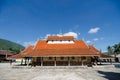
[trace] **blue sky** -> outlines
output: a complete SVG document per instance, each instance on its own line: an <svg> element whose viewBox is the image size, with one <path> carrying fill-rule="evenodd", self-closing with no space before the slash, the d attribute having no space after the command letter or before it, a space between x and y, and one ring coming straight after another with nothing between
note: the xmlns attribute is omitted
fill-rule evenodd
<svg viewBox="0 0 120 80"><path fill-rule="evenodd" d="M40 39L44 39L47 35L56 35L60 33L64 35L73 35L77 37L77 39L83 39L89 44L94 44L97 48L103 50L101 51L106 51L106 47L109 45L113 45L119 42L120 42L120 35L119 37L120 31L120 1L118 0L0 0L0 38L1 38L13 41L21 44L25 46L29 43L30 44L34 44L36 40Z"/></svg>

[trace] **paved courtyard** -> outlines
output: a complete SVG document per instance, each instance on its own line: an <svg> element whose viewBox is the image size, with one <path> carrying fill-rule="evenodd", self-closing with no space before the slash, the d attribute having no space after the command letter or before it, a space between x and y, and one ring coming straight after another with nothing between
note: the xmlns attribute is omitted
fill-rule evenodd
<svg viewBox="0 0 120 80"><path fill-rule="evenodd" d="M49 66L45 67L39 67L41 66L34 67L30 68L32 67L18 66L12 66L8 63L0 63L0 80L120 80L120 64L110 65L108 65L96 66L92 68L90 67L62 67L64 66L60 67L47 67Z"/></svg>

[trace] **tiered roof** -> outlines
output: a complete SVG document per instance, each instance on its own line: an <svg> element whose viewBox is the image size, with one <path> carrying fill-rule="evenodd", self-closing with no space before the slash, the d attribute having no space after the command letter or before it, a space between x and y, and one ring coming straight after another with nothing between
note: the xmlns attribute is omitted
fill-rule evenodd
<svg viewBox="0 0 120 80"><path fill-rule="evenodd" d="M87 50L88 47L83 40L76 40L75 39L74 44L47 44L47 41L43 40L39 40L36 45L35 44L34 50L49 49L67 49L78 48L82 48L82 49L86 48Z"/></svg>
<svg viewBox="0 0 120 80"><path fill-rule="evenodd" d="M34 46L28 46L27 48L20 52L20 53L9 57L9 59L14 59L23 58L28 52L32 50Z"/></svg>
<svg viewBox="0 0 120 80"><path fill-rule="evenodd" d="M75 49L55 49L57 50L51 49L38 50L34 50L28 53L27 56L32 57L30 56L34 57L47 56L87 56L100 55L98 54L97 54L94 52L88 49L77 49L73 48Z"/></svg>
<svg viewBox="0 0 120 80"><path fill-rule="evenodd" d="M75 40L73 36L49 36L48 35L47 40L39 40L37 43L34 47L32 45L30 48L30 46L20 53L22 56L27 57L33 57L48 56L71 56L73 55L76 56L74 55L79 56L92 56L96 55L99 56L99 53L91 49L90 46L89 46L82 40ZM71 40L75 42L73 44L69 44L67 43L68 44L63 43L65 44L56 44L58 43L54 44L48 44L49 39L50 41L53 40Z"/></svg>

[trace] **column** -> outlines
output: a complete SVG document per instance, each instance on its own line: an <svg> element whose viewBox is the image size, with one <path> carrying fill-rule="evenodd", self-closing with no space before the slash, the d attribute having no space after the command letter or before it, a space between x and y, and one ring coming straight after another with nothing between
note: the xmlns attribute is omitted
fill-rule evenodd
<svg viewBox="0 0 120 80"><path fill-rule="evenodd" d="M28 59L27 62L27 66L29 66L29 57L26 59Z"/></svg>
<svg viewBox="0 0 120 80"><path fill-rule="evenodd" d="M83 65L83 56L81 56L81 57L82 67Z"/></svg>
<svg viewBox="0 0 120 80"><path fill-rule="evenodd" d="M25 59L25 63L24 63L26 66L26 56Z"/></svg>
<svg viewBox="0 0 120 80"><path fill-rule="evenodd" d="M110 62L112 65L112 60L110 58Z"/></svg>
<svg viewBox="0 0 120 80"><path fill-rule="evenodd" d="M83 59L82 61L82 67L83 65Z"/></svg>
<svg viewBox="0 0 120 80"><path fill-rule="evenodd" d="M54 66L56 66L56 57L54 57Z"/></svg>
<svg viewBox="0 0 120 80"><path fill-rule="evenodd" d="M23 63L23 58L21 61L21 66Z"/></svg>
<svg viewBox="0 0 120 80"><path fill-rule="evenodd" d="M70 66L70 57L68 57L68 66Z"/></svg>
<svg viewBox="0 0 120 80"><path fill-rule="evenodd" d="M43 57L41 57L41 66L43 66Z"/></svg>

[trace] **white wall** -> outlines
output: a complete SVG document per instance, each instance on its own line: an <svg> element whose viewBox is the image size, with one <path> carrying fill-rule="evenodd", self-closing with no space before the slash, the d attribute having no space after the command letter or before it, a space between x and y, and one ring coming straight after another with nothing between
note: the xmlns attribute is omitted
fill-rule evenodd
<svg viewBox="0 0 120 80"><path fill-rule="evenodd" d="M48 41L48 44L74 44L74 41Z"/></svg>

